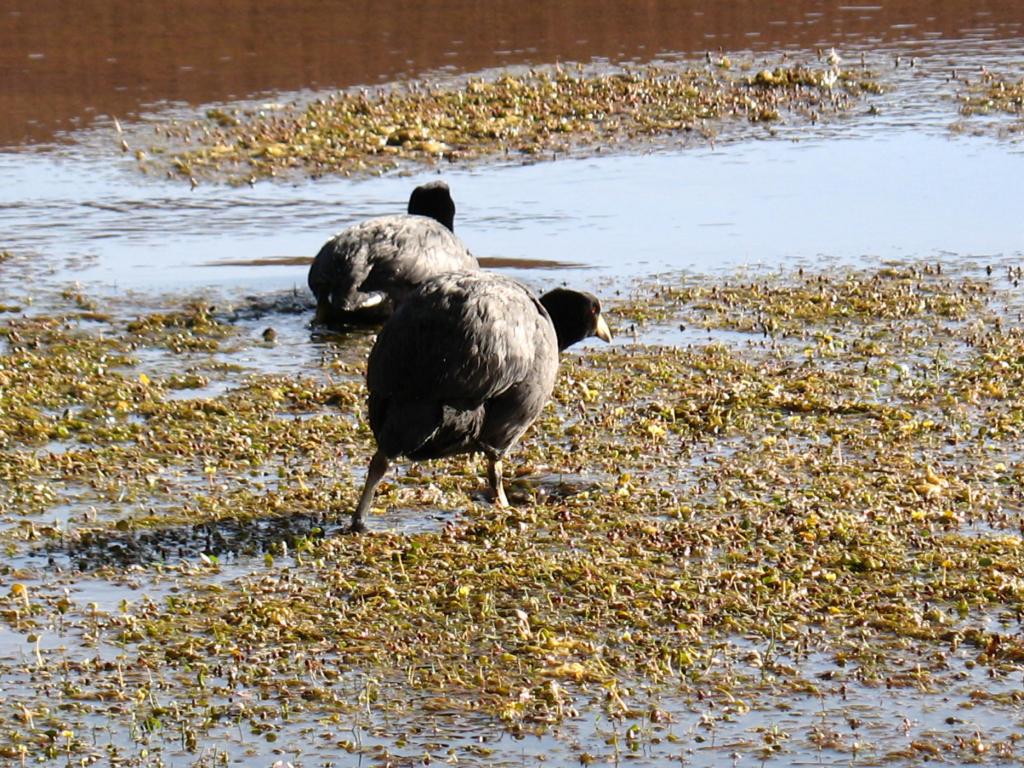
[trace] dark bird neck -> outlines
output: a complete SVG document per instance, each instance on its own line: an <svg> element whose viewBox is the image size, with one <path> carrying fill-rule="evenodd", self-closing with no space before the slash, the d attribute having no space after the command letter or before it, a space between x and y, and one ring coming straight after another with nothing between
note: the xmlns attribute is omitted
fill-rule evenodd
<svg viewBox="0 0 1024 768"><path fill-rule="evenodd" d="M426 216L434 219L454 233L455 204L451 197L449 187L443 182L432 182L417 187L411 195L408 206L408 214Z"/></svg>

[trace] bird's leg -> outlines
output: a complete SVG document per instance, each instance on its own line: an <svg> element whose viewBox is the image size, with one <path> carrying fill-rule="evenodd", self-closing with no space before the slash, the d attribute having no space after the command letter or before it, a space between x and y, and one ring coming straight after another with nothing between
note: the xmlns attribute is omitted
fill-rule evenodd
<svg viewBox="0 0 1024 768"><path fill-rule="evenodd" d="M328 297L318 297L318 300L313 324L328 325L331 315L331 304Z"/></svg>
<svg viewBox="0 0 1024 768"><path fill-rule="evenodd" d="M502 478L502 459L488 456L488 479L494 499L495 505L499 507L508 507L509 503L503 487Z"/></svg>
<svg viewBox="0 0 1024 768"><path fill-rule="evenodd" d="M374 455L369 465L363 490L357 506L353 513L350 527L347 532L354 533L366 532L366 527L363 521L364 516L368 512L374 496L375 491L380 481L388 469L389 463L387 458L379 449Z"/></svg>

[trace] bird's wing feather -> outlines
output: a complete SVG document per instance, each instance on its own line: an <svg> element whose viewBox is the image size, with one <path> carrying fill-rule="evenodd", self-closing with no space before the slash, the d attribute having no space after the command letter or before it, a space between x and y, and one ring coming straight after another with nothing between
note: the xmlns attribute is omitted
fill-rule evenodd
<svg viewBox="0 0 1024 768"><path fill-rule="evenodd" d="M394 299L399 299L413 286L435 274L463 269L476 269L477 263L457 237L439 222L427 217L402 214L370 219L342 231L325 244L315 258L308 275L309 287L318 298L332 296L332 304L351 309L358 303L358 295L378 291L386 293Z"/></svg>
<svg viewBox="0 0 1024 768"><path fill-rule="evenodd" d="M387 222L397 217L382 217L377 219L371 219L343 230L324 244L311 265L308 277L309 287L320 301L333 296L332 302L340 306L346 305L370 273L372 267L371 254L376 253L375 261L394 257L397 250L387 236L389 231Z"/></svg>
<svg viewBox="0 0 1024 768"><path fill-rule="evenodd" d="M530 374L535 358L536 334L551 326L541 305L526 288L511 280L480 273L454 273L429 280L405 301L382 330L371 354L368 369L368 387L378 396L404 400L419 400L428 397L436 402L471 406L493 397Z"/></svg>
<svg viewBox="0 0 1024 768"><path fill-rule="evenodd" d="M455 235L440 223L427 217L408 215L400 217L380 235L381 243L370 250L370 271L361 286L362 291L389 291L394 285L408 289L438 274L463 270L472 270L478 267L477 261Z"/></svg>

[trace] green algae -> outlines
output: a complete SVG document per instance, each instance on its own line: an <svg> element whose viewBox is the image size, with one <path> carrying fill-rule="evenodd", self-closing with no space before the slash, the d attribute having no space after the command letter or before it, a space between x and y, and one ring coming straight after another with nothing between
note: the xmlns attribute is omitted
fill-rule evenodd
<svg viewBox="0 0 1024 768"><path fill-rule="evenodd" d="M1024 670L1024 647L1015 631L1024 597L1020 432L1024 423L1024 333L1011 273L964 274L930 265L816 273L746 274L727 279L662 277L607 308L616 322L687 328L673 346L631 343L566 356L554 400L511 458L520 504L504 511L478 501L483 464L467 457L397 469L385 480L378 503L411 520L443 509L455 514L428 530L388 531L375 514L369 536L335 536L355 500L356 476L372 452L358 368L325 359L323 370L291 376L220 369L229 386L217 396L175 400L169 383L199 365L215 340L228 358L259 342L195 304L97 324L61 314L2 321L10 346L0 359L0 471L6 484L0 503L6 542L13 554L42 546L59 555L81 546L109 547L144 533L170 553L194 526L255 527L291 517L322 515L307 534L278 540L234 578L202 581L222 568L212 548L178 565L172 556L141 553L134 568L193 581L172 595L102 611L15 571L0 572L0 623L27 638L63 632L118 650L118 661L66 660L42 649L38 664L26 639L26 692L4 703L0 747L6 757L101 759L102 750L81 736L88 722L133 718L136 745L179 733L183 744L206 744L226 721L264 739L293 724L389 722L375 732L398 751L409 723L428 716L521 734L552 731L588 712L635 725L618 737L623 746L666 737L665 701L720 702L706 728L770 702L822 696L825 681L946 696L960 673L955 658L1000 677ZM1011 744L968 734L962 745L929 736L883 759L906 763L937 749L966 756ZM587 478L575 493L552 494L528 480L549 471ZM1005 693L976 686L963 704L1013 708ZM794 738L768 729L760 743L765 754L792 754ZM822 750L846 750L841 736L820 728L802 736ZM336 750L380 757L370 746L335 736ZM62 503L81 510L58 527L43 522ZM181 347L168 341L185 331L198 341ZM158 350L163 367L139 363ZM487 760L464 749L459 761Z"/></svg>
<svg viewBox="0 0 1024 768"><path fill-rule="evenodd" d="M413 83L374 92L365 89L333 94L306 104L294 103L254 109L213 109L199 120L156 127L165 142L151 147L143 166L166 167L170 174L192 179L247 181L291 172L307 175L379 173L406 164L460 163L485 158L547 156L663 136L695 134L712 139L719 123L773 123L790 119L810 123L825 115L846 112L864 96L882 91L867 71L842 70L835 54L826 63L800 64L789 62L754 72L751 63L735 70L723 60L705 67L651 66L600 71L557 67L520 73L507 72L454 84Z"/></svg>

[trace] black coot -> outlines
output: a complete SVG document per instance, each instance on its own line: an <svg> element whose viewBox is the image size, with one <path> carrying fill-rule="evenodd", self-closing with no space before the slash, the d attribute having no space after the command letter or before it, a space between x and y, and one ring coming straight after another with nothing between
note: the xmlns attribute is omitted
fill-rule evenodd
<svg viewBox="0 0 1024 768"><path fill-rule="evenodd" d="M502 484L502 458L537 417L550 396L556 380L560 351L591 335L610 342L611 334L594 295L556 288L539 299L528 289L512 279L484 272L458 272L431 278L408 296L383 327L370 354L367 373L369 421L379 447L370 464L363 492L352 517L351 531L361 531L376 488L391 460L401 455L417 461L479 451L489 457L489 484L498 505L508 504Z"/></svg>
<svg viewBox="0 0 1024 768"><path fill-rule="evenodd" d="M436 181L418 187L411 193L407 214L377 217L355 225L336 235L321 248L309 270L308 283L317 300L317 321L329 324L378 322L386 318L405 295L423 281L436 275L458 270L474 270L478 268L477 261L453 233L455 206L446 182Z"/></svg>

